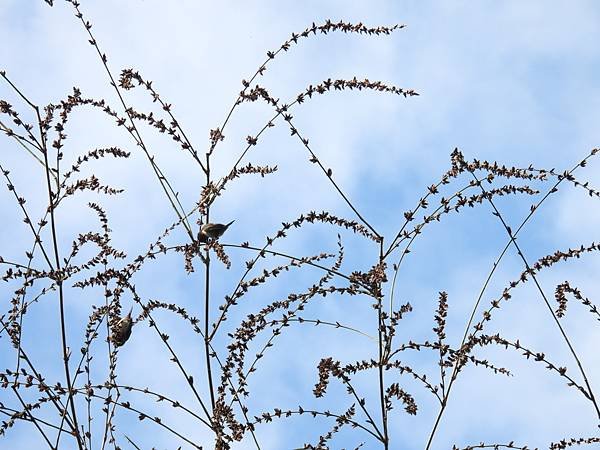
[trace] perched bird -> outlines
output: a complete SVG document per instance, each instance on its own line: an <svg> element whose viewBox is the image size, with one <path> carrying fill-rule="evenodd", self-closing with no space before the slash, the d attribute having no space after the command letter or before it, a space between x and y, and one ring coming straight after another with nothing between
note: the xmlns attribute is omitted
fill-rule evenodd
<svg viewBox="0 0 600 450"><path fill-rule="evenodd" d="M201 226L198 238L200 242L207 242L208 238L215 239L215 240L222 236L228 228L235 220L233 220L227 224L222 224L208 223Z"/></svg>
<svg viewBox="0 0 600 450"><path fill-rule="evenodd" d="M111 339L115 346L120 346L124 345L129 338L131 334L132 330L133 322L131 315L133 307L132 307L127 315L119 320L112 328L112 334Z"/></svg>

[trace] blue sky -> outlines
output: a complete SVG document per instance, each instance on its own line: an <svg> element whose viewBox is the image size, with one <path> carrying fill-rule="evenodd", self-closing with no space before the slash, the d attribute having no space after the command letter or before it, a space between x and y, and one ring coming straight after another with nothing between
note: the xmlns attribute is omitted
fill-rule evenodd
<svg viewBox="0 0 600 450"><path fill-rule="evenodd" d="M408 27L384 38L337 34L307 39L273 62L260 82L277 98L292 99L307 86L328 78L370 78L418 91L420 96L406 99L368 92L334 93L313 99L293 111L296 124L359 210L388 241L403 223L403 215L449 167L451 151L458 146L468 158L488 159L509 165L568 169L600 143L600 89L596 78L600 67L600 6L595 2L493 2L353 1L163 2L156 0L89 0L81 5L114 73L130 66L155 83L198 150L208 146L208 132L222 122L241 88L264 59L267 50L275 49L292 33L330 18L374 26L402 23ZM542 368L513 352L489 348L476 353L512 370L514 377L502 377L471 366L459 378L432 448L436 450L485 442L510 442L542 448L563 438L599 435L592 404ZM435 223L418 239L398 278L397 302L410 301L415 310L400 323L399 341L433 339L433 316L439 290L449 292L448 343L458 345L469 313L490 268L507 241L506 234L486 203ZM38 105L57 102L78 86L86 97L103 98L118 108L118 103L92 47L68 4L4 0L0 6L0 66ZM108 210L114 245L135 257L174 219L146 161L130 139L97 112L83 110L74 115L67 129L66 162L92 148L117 145L133 153L129 161L98 161L92 171L104 181L127 190L117 198L83 195L65 203L59 213L62 252L66 252L77 233L99 227L85 203L96 200ZM235 221L222 242L262 244L281 224L311 210L328 210L350 219L356 218L284 126L278 123L253 149L246 162L277 165L280 171L262 180L238 179L214 205L210 216ZM252 414L278 408L310 407L343 411L353 402L335 380L324 400L311 397L320 358L331 356L345 363L372 357L377 347L369 338L342 330L296 325L287 330L250 382L249 406ZM597 200L568 185L548 200L520 235L519 242L530 262L550 252L597 241L600 217ZM537 291L526 284L496 316L487 329L545 352L551 360L578 372ZM154 333L143 322L120 353L118 375L122 384L157 387L197 409L192 396ZM142 297L178 303L201 317L203 284L202 271L186 276L181 255L170 255L148 265L134 279ZM61 381L56 295L51 293L29 310L25 318L25 346L50 380ZM439 406L422 387L406 376L395 379L416 397L420 413L409 418L397 404L391 416L392 448L423 449ZM189 209L197 199L203 182L202 172L166 138L143 127L144 139ZM267 106L253 103L237 109L211 166L218 176L224 175L243 149L246 135L256 133L273 114ZM314 270L298 270L249 294L232 313L216 343L223 356L227 335L243 317L276 299L309 287L321 274ZM45 206L43 171L13 141L0 138L0 157L36 218ZM376 324L369 298L331 296L313 301L302 317L338 320L374 335ZM600 389L599 328L583 306L571 302L564 321L595 388ZM331 424L306 418L280 421L256 431L262 449L291 449L316 440ZM598 291L599 258L592 253L578 261L560 264L540 275L540 282L550 299L557 284L568 279L593 301ZM0 190L0 256L21 261L32 240L8 191ZM200 390L205 389L201 340L170 315L158 315ZM117 444L129 449L123 430L144 448L175 448L183 443L149 423L140 423L127 411L117 412ZM323 251L335 253L337 228L310 225L278 244L276 250L304 256ZM78 350L92 305L104 302L100 290L68 290L69 345ZM206 431L171 408L131 395L131 401L210 448L210 438ZM249 254L231 249L232 269L214 266L213 305L224 299L242 274ZM343 270L367 269L373 262L374 246L342 233L346 254ZM522 263L511 248L499 267L484 298L485 305L522 271ZM496 203L515 229L538 197L509 196ZM41 448L42 442L29 424L17 424L4 439L7 448ZM341 432L330 448L381 448L366 435L351 429ZM406 363L437 381L436 354L406 354ZM377 411L374 377L357 377L357 387ZM155 107L141 89L126 93L127 102L146 112ZM16 357L5 334L0 340L0 366L14 368ZM600 167L594 159L577 175L598 188ZM32 115L4 83L0 95L30 119ZM106 356L100 341L92 372L102 383ZM2 390L0 402L15 406L17 401L10 390ZM443 191L449 196L469 181L464 177ZM11 297L16 285L0 285L3 300ZM186 236L176 231L168 243L182 242ZM264 262L265 269L284 262L272 257ZM93 426L101 428L103 418L98 414ZM252 448L249 440L233 448ZM75 448L65 438L60 448ZM50 408L39 414L53 418ZM545 192L549 184L534 185Z"/></svg>

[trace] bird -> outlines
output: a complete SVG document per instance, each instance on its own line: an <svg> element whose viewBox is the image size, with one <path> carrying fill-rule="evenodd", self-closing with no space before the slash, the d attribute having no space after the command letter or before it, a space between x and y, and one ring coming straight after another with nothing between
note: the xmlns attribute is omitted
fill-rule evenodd
<svg viewBox="0 0 600 450"><path fill-rule="evenodd" d="M124 345L129 338L132 331L133 321L131 316L133 307L132 307L127 315L119 320L112 328L112 334L111 339L117 347Z"/></svg>
<svg viewBox="0 0 600 450"><path fill-rule="evenodd" d="M198 238L200 242L207 242L208 238L215 239L215 240L221 237L228 228L235 220L233 220L227 224L211 223L206 223L201 226Z"/></svg>

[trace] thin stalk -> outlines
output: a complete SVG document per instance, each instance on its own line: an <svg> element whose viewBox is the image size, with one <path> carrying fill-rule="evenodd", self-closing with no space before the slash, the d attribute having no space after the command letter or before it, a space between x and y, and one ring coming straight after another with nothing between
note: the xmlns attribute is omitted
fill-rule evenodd
<svg viewBox="0 0 600 450"><path fill-rule="evenodd" d="M588 393L596 411L599 420L600 422L600 409L594 395L587 376L580 359L577 354L569 338L547 298L537 278L531 268L524 254L516 240L510 228L505 221L502 215L491 198L487 197L488 201L494 210L496 215L501 222L510 239L511 243L515 248L524 265L531 276L543 300L572 355L577 365L587 387ZM477 182L484 195L486 192L477 176L471 171L472 175Z"/></svg>
<svg viewBox="0 0 600 450"><path fill-rule="evenodd" d="M488 285L500 262L513 241L535 213L551 194L558 191L558 186L568 177L563 177L558 179L554 185L550 188L537 204L533 206L528 214L523 220L506 244L499 256L494 263L492 268L487 277L476 301L465 329L464 335L459 348L463 347L467 339L469 330L471 327L474 317ZM425 450L429 450L438 427L446 407L453 385L457 378L459 366L460 356L456 360L450 380L439 411L429 436ZM570 175L579 167L583 167L589 158L597 153L593 149L584 159L569 170L567 174Z"/></svg>
<svg viewBox="0 0 600 450"><path fill-rule="evenodd" d="M210 350L209 325L210 321L210 253L208 249L205 252L205 300L204 323L204 341L206 365L208 384L210 395L213 415L214 415L215 405L214 385L213 384L211 363ZM206 185L210 186L210 153L206 153ZM210 217L210 202L206 208L206 223L209 223Z"/></svg>
<svg viewBox="0 0 600 450"><path fill-rule="evenodd" d="M380 402L383 427L383 439L384 449L388 450L389 446L388 426L387 419L387 414L385 402L384 366L384 353L383 330L384 325L382 300L380 296L377 299L378 309L377 307L378 315L378 348L379 358L378 371ZM383 237L380 242L380 248L379 263L383 262Z"/></svg>
<svg viewBox="0 0 600 450"><path fill-rule="evenodd" d="M44 167L44 163L41 158L38 157L25 143L36 146L30 141L26 138L15 133L9 128L0 120L0 129L5 132L8 136L12 136L19 145L24 149L38 162ZM58 181L56 174L52 173L53 179L54 177L55 182L59 182Z"/></svg>
<svg viewBox="0 0 600 450"><path fill-rule="evenodd" d="M51 450L57 449L52 444L44 431L39 424L37 419L32 415L26 404L20 394L17 388L13 386L12 390L13 390L20 402L30 419L41 434Z"/></svg>
<svg viewBox="0 0 600 450"><path fill-rule="evenodd" d="M67 407L71 406L71 413L73 421L73 434L76 438L79 449L83 450L84 447L81 440L74 401L72 394L73 387L70 374L69 363L70 351L67 345L66 325L64 299L63 280L57 280L59 295L59 307L62 351L64 368L67 386L69 393L67 399ZM46 144L45 134L41 126L41 118L39 111L36 105L35 109L38 117L38 122L42 145L43 150L49 203L50 219L51 230L55 261L55 265L56 271L60 274L61 267L58 246L58 239L56 229L56 223L54 211L54 201L50 178L50 171L48 157L48 152ZM56 446L57 448L61 434L59 430Z"/></svg>
<svg viewBox="0 0 600 450"><path fill-rule="evenodd" d="M78 3L74 0L69 0L72 4L76 11L76 17L79 18L85 29L103 65L113 87L129 119L132 129L137 137L136 142L142 149L150 164L160 184L172 207L184 226L191 240L193 240L193 236L191 228L185 217L185 212L180 202L176 193L162 171L155 162L153 156L151 156L144 142L132 116L131 110L127 105L117 84L108 66L106 55L102 53L95 38L91 32L91 25L86 22L80 9Z"/></svg>
<svg viewBox="0 0 600 450"><path fill-rule="evenodd" d="M66 408L62 404L58 395L55 394L49 386L44 391L48 398L53 404L57 410L61 415L65 415L67 423L73 430L73 426ZM18 349L21 356L25 361L35 377L39 380L43 379L39 372L36 370L31 361L25 352L22 347ZM2 332L7 329L8 325L3 321L3 316L0 316L0 325L2 325L2 329L0 332Z"/></svg>

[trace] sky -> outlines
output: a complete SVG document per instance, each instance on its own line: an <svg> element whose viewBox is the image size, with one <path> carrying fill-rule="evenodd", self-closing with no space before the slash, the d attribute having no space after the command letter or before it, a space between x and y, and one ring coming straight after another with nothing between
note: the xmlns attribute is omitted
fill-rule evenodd
<svg viewBox="0 0 600 450"><path fill-rule="evenodd" d="M331 92L292 109L295 124L358 210L389 243L404 221L404 215L450 167L450 154L457 146L468 159L490 160L510 166L568 170L600 144L600 88L596 79L600 66L600 6L594 1L332 1L232 1L84 0L81 7L114 75L129 67L139 71L170 105L189 139L202 154L209 145L209 131L221 125L246 80L290 34L330 19L375 26L402 23L407 27L383 38L336 33L308 38L276 58L258 81L275 97L290 102L309 85L331 78L378 80L420 93L408 98L370 92ZM476 356L511 370L512 376L495 375L480 367L467 367L457 381L431 448L507 442L543 448L564 438L599 436L594 406L559 377L514 351L494 347L476 350ZM435 340L433 319L440 290L449 293L448 344L458 346L477 296L508 238L487 202L431 224L413 245L396 279L395 304L410 302L414 309L399 325L397 342ZM175 219L144 155L126 134L98 111L80 109L67 125L64 168L89 149L118 146L132 153L128 160L100 159L81 172L126 191L114 197L85 193L66 200L57 213L61 254L67 254L77 234L100 228L87 202L99 202L108 213L114 246L135 258ZM58 0L52 8L42 1L0 0L0 67L36 105L63 100L76 85L85 97L101 98L123 112L95 51L68 3ZM248 176L235 180L211 208L211 217L224 223L236 220L220 242L261 246L281 225L311 211L329 211L353 221L356 217L282 121L275 123L243 161L279 167L277 172L264 178ZM299 407L344 412L353 402L338 381L332 380L326 397L315 399L312 394L320 358L332 357L344 364L376 356L376 341L345 329L294 323L260 361L259 370L250 379L249 414ZM597 242L600 224L599 199L565 183L543 205L517 237L529 263L553 251ZM485 328L541 352L579 381L578 369L534 284L521 286ZM131 339L119 352L118 379L121 384L159 390L198 411L199 407L156 333L144 322L135 325ZM203 313L204 273L198 260L195 273L186 274L181 254L169 254L144 266L134 280L141 298L177 303L199 318ZM377 260L377 246L330 226L309 224L273 246L277 251L300 256L336 252L338 231L345 249L344 273L369 269ZM65 382L60 357L57 295L51 292L30 308L24 320L23 347L49 380ZM225 357L229 334L249 314L293 292L302 293L323 275L318 269L292 269L251 292L231 312L214 344L220 357ZM391 448L423 449L439 409L435 398L409 376L389 375L416 398L419 414L409 417L398 402L390 415ZM205 178L197 166L166 137L142 125L142 137L189 211L198 199ZM37 222L48 203L43 168L9 138L0 136L0 159ZM254 103L237 107L211 164L215 177L225 176L244 148L246 136L255 134L274 114L269 105ZM378 324L369 298L332 295L312 300L301 317L343 323L373 336ZM599 321L571 299L563 325L579 355L592 387L600 390ZM316 442L334 423L302 416L258 426L256 434L262 449L290 449ZM554 306L554 288L567 279L597 305L599 257L593 252L575 261L563 262L539 274L540 285ZM33 241L10 191L0 189L0 255L7 260L24 262ZM202 393L206 394L203 341L172 315L157 312L157 319ZM117 444L124 449L132 448L125 435L144 448L167 449L190 446L152 423L119 408L115 418ZM212 446L210 432L173 407L125 391L123 397L208 449ZM101 289L70 289L66 293L68 340L73 350L80 348L92 306L104 303ZM211 316L243 275L250 252L229 247L232 269L212 264ZM494 202L514 230L551 185L533 182L540 196L510 195ZM524 268L512 247L499 264L481 304L488 305ZM30 423L17 423L2 439L0 448L42 448L45 444ZM365 433L345 426L329 447L375 449L382 447ZM424 351L403 354L403 362L438 383L437 354ZM377 381L371 372L356 377L355 387L377 413ZM96 341L91 375L101 384L106 378L105 334ZM141 111L162 112L141 89L125 92L126 102ZM14 369L17 357L5 333L0 338L0 370ZM33 113L4 82L0 94L30 121ZM593 158L576 176L599 188L600 164ZM17 284L3 283L0 288L4 315ZM286 262L274 257L263 260L249 276ZM10 389L2 389L0 403L17 408L18 400ZM446 198L470 181L464 176L442 190ZM92 424L96 436L102 435L101 401ZM186 241L179 228L166 240L169 246ZM267 330L248 353L254 355L269 337ZM39 415L56 421L56 414L46 406ZM250 439L234 445L235 449L255 448ZM63 436L60 449L76 448ZM44 268L44 260L36 254L35 267ZM95 438L91 447L101 449L101 439ZM77 403L85 418L85 401ZM496 180L496 187L513 180Z"/></svg>

